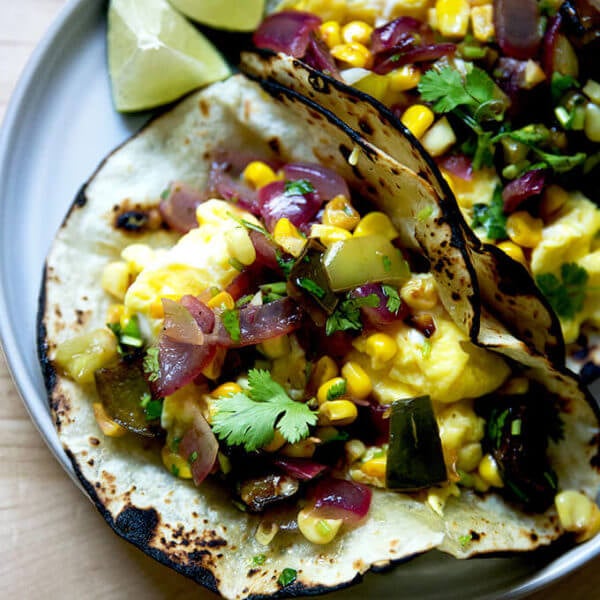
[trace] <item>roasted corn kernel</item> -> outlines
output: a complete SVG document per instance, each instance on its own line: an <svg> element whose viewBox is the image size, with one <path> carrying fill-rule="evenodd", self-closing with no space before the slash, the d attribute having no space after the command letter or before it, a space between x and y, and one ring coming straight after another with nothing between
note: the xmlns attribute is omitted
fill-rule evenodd
<svg viewBox="0 0 600 600"><path fill-rule="evenodd" d="M555 503L557 511L561 524L565 530L577 533L577 541L585 541L600 531L600 510L597 505L584 494L574 490L565 490L556 495L555 499Z"/></svg>
<svg viewBox="0 0 600 600"><path fill-rule="evenodd" d="M207 301L206 305L210 308L226 309L231 310L235 308L235 302L232 296L227 292L223 291L218 293L209 300Z"/></svg>
<svg viewBox="0 0 600 600"><path fill-rule="evenodd" d="M337 534L343 522L343 519L326 519L322 518L308 508L303 508L298 514L297 521L299 529L306 539L315 544L326 544L332 541Z"/></svg>
<svg viewBox="0 0 600 600"><path fill-rule="evenodd" d="M319 30L320 35L323 40L328 47L332 48L342 43L341 33L341 29L340 24L336 21L326 21L320 25Z"/></svg>
<svg viewBox="0 0 600 600"><path fill-rule="evenodd" d="M477 6L473 6L470 11L471 24L474 38L478 41L486 43L493 38L495 34L493 15L493 8L492 4L484 4Z"/></svg>
<svg viewBox="0 0 600 600"><path fill-rule="evenodd" d="M419 69L413 65L405 65L388 73L386 77L387 77L389 84L389 89L394 92L402 92L416 88L420 81L421 73Z"/></svg>
<svg viewBox="0 0 600 600"><path fill-rule="evenodd" d="M353 67L366 68L370 65L372 58L371 53L367 47L360 43L356 42L344 43L333 47L330 51L333 57Z"/></svg>
<svg viewBox="0 0 600 600"><path fill-rule="evenodd" d="M336 398L346 392L346 381L341 377L333 377L319 386L317 393L317 399L320 405L325 402Z"/></svg>
<svg viewBox="0 0 600 600"><path fill-rule="evenodd" d="M420 139L432 124L434 120L434 115L430 108L421 104L414 104L407 109L403 114L401 118L402 123L405 125L416 138Z"/></svg>
<svg viewBox="0 0 600 600"><path fill-rule="evenodd" d="M192 474L189 462L179 455L171 450L167 444L162 448L161 455L163 463L167 470L176 476L183 479L192 479Z"/></svg>
<svg viewBox="0 0 600 600"><path fill-rule="evenodd" d="M275 225L273 232L273 238L276 243L292 256L297 257L302 253L306 240L295 226L286 218L280 218Z"/></svg>
<svg viewBox="0 0 600 600"><path fill-rule="evenodd" d="M333 400L326 401L319 406L318 413L318 421L319 425L326 425L343 426L351 424L356 420L358 413L356 405L352 402L348 400Z"/></svg>
<svg viewBox="0 0 600 600"><path fill-rule="evenodd" d="M463 38L466 34L468 29L470 14L470 7L467 0L437 0L435 6L438 30L446 37Z"/></svg>
<svg viewBox="0 0 600 600"><path fill-rule="evenodd" d="M381 456L377 456L366 461L360 466L360 469L365 475L379 479L385 479L387 459L386 455Z"/></svg>
<svg viewBox="0 0 600 600"><path fill-rule="evenodd" d="M94 372L105 366L117 356L117 341L115 335L107 329L98 329L66 340L58 345L54 359L55 363L72 379L79 383L91 383L94 379Z"/></svg>
<svg viewBox="0 0 600 600"><path fill-rule="evenodd" d="M224 235L228 250L231 257L246 266L251 265L256 259L256 251L246 228L239 226L226 231Z"/></svg>
<svg viewBox="0 0 600 600"><path fill-rule="evenodd" d="M373 368L377 368L382 366L393 358L396 354L398 350L397 344L394 338L384 333L375 333L367 337L365 349L366 353L370 356Z"/></svg>
<svg viewBox="0 0 600 600"><path fill-rule="evenodd" d="M312 388L317 389L328 380L332 379L338 375L338 368L336 363L330 356L324 355L315 363L310 376L310 383Z"/></svg>
<svg viewBox="0 0 600 600"><path fill-rule="evenodd" d="M370 72L367 76L362 77L352 84L355 88L369 95L382 102L386 102L387 94L389 87L389 79L385 76Z"/></svg>
<svg viewBox="0 0 600 600"><path fill-rule="evenodd" d="M428 311L433 309L438 303L438 295L435 281L430 277L413 277L406 282L400 289L400 297L410 308L416 311Z"/></svg>
<svg viewBox="0 0 600 600"><path fill-rule="evenodd" d="M285 334L264 341L258 345L258 350L267 357L273 359L280 358L289 354L290 350L290 344L289 337Z"/></svg>
<svg viewBox="0 0 600 600"><path fill-rule="evenodd" d="M243 390L239 384L235 382L225 382L213 390L210 394L215 398L221 398L228 397L237 393L241 393Z"/></svg>
<svg viewBox="0 0 600 600"><path fill-rule="evenodd" d="M101 278L101 285L104 290L119 300L123 300L126 292L131 282L130 271L127 263L120 261L116 261L107 264L103 270Z"/></svg>
<svg viewBox="0 0 600 600"><path fill-rule="evenodd" d="M323 224L340 228L350 231L354 229L360 220L360 215L354 208L346 197L342 195L338 195L329 201L324 207L322 219Z"/></svg>
<svg viewBox="0 0 600 600"><path fill-rule="evenodd" d="M267 452L275 452L281 449L286 443L286 441L282 434L277 430L275 429L273 439L269 443L265 445L262 449Z"/></svg>
<svg viewBox="0 0 600 600"><path fill-rule="evenodd" d="M337 242L345 240L353 236L347 229L331 225L319 224L313 224L311 228L311 237L318 238L327 247Z"/></svg>
<svg viewBox="0 0 600 600"><path fill-rule="evenodd" d="M280 179L282 178L277 175L269 165L261 161L254 161L249 163L243 171L242 176L246 182L256 189L260 188Z"/></svg>
<svg viewBox="0 0 600 600"><path fill-rule="evenodd" d="M341 373L346 382L346 390L349 395L360 400L365 399L372 391L373 385L370 377L358 363L354 361L347 361L342 367Z"/></svg>
<svg viewBox="0 0 600 600"><path fill-rule="evenodd" d="M392 223L388 216L384 213L377 211L373 211L362 217L354 230L354 236L358 237L376 234L382 235L391 241L399 235L397 230Z"/></svg>
<svg viewBox="0 0 600 600"><path fill-rule="evenodd" d="M486 454L481 460L478 467L478 472L482 479L494 487L502 488L504 484L501 477L499 468L497 463L491 454Z"/></svg>
<svg viewBox="0 0 600 600"><path fill-rule="evenodd" d="M530 215L527 211L517 211L508 216L506 224L506 230L509 237L514 243L522 247L533 248L538 245L542 237L543 221Z"/></svg>
<svg viewBox="0 0 600 600"><path fill-rule="evenodd" d="M539 210L540 217L546 222L550 221L566 203L569 198L568 192L563 188L555 184L551 184L545 188Z"/></svg>
<svg viewBox="0 0 600 600"><path fill-rule="evenodd" d="M311 458L315 452L317 443L321 441L311 437L292 444L287 444L281 448L280 453L288 457L305 458Z"/></svg>
<svg viewBox="0 0 600 600"><path fill-rule="evenodd" d="M103 434L109 437L120 437L126 434L127 430L109 417L102 403L98 402L94 402L92 406L95 418L96 421Z"/></svg>
<svg viewBox="0 0 600 600"><path fill-rule="evenodd" d="M373 29L370 25L362 21L358 21L354 20L344 25L341 29L341 36L344 43L350 43L357 42L365 46L369 44Z"/></svg>
<svg viewBox="0 0 600 600"><path fill-rule="evenodd" d="M502 250L506 254L514 260L520 263L527 268L528 268L527 260L521 247L511 241L505 241L498 244L498 248Z"/></svg>
<svg viewBox="0 0 600 600"><path fill-rule="evenodd" d="M344 446L347 462L349 465L363 457L366 451L366 446L361 440L357 439L351 439L346 442Z"/></svg>

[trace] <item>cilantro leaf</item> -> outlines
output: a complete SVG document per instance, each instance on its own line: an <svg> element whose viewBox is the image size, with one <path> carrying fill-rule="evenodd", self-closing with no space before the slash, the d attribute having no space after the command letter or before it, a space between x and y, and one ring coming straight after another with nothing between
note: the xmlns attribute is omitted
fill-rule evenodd
<svg viewBox="0 0 600 600"><path fill-rule="evenodd" d="M346 381L343 379L331 386L327 391L326 399L329 401L336 399L342 396L346 393Z"/></svg>
<svg viewBox="0 0 600 600"><path fill-rule="evenodd" d="M108 323L107 326L113 333L117 339L118 343L118 351L120 355L125 357L130 356L138 349L142 348L143 344L144 344L138 322L137 318L134 314L128 321L125 326L122 327L120 323Z"/></svg>
<svg viewBox="0 0 600 600"><path fill-rule="evenodd" d="M296 195L304 195L315 191L314 187L309 180L305 179L299 179L301 180L289 181L285 181L285 195L289 196Z"/></svg>
<svg viewBox="0 0 600 600"><path fill-rule="evenodd" d="M276 428L289 443L295 443L309 436L309 426L317 423L317 415L305 404L293 401L282 386L273 380L269 372L264 370L251 369L248 374L249 394L241 393L220 400L216 406L217 411L212 420L212 428L218 437L230 445L243 445L246 452L251 452L263 446L272 440Z"/></svg>
<svg viewBox="0 0 600 600"><path fill-rule="evenodd" d="M576 79L568 75L564 75L559 72L553 72L551 80L551 93L553 102L556 103L561 99L565 92L574 87L578 88L580 85Z"/></svg>
<svg viewBox="0 0 600 600"><path fill-rule="evenodd" d="M145 416L148 421L154 420L160 418L162 414L163 403L162 399L152 400L151 395L147 392L142 395L140 404L145 411Z"/></svg>
<svg viewBox="0 0 600 600"><path fill-rule="evenodd" d="M536 283L546 297L557 314L564 319L574 319L576 313L582 310L585 298L586 288L589 276L585 269L574 263L565 263L561 265L560 280L556 275L549 273L541 274L536 277Z"/></svg>
<svg viewBox="0 0 600 600"><path fill-rule="evenodd" d="M151 382L157 381L160 375L159 352L159 347L151 347L147 349L146 354L143 359L143 368L144 372L148 375L148 380Z"/></svg>
<svg viewBox="0 0 600 600"><path fill-rule="evenodd" d="M487 237L492 240L504 239L507 237L506 226L507 218L503 211L504 206L500 187L496 187L490 204L475 204L473 208L473 219L471 224L473 228L480 227L485 227Z"/></svg>
<svg viewBox="0 0 600 600"><path fill-rule="evenodd" d="M402 305L402 301L400 297L397 289L392 286L388 285L383 285L382 287L384 295L387 297L386 307L391 313L397 314L400 309Z"/></svg>
<svg viewBox="0 0 600 600"><path fill-rule="evenodd" d="M292 258L285 258L278 248L276 251L276 258L278 265L282 270L285 277L289 277L291 270L295 263L295 260Z"/></svg>
<svg viewBox="0 0 600 600"><path fill-rule="evenodd" d="M235 309L227 309L222 312L221 317L223 324L229 335L234 342L239 342L241 338L240 324L239 319L239 311Z"/></svg>
<svg viewBox="0 0 600 600"><path fill-rule="evenodd" d="M326 335L330 335L336 331L355 330L362 330L362 324L360 310L361 306L379 307L380 299L376 294L371 294L367 296L358 298L347 298L338 304L334 312L327 318L326 325Z"/></svg>
<svg viewBox="0 0 600 600"><path fill-rule="evenodd" d="M297 576L297 570L290 568L284 568L280 575L278 579L279 584L284 587L291 584L296 580Z"/></svg>
<svg viewBox="0 0 600 600"><path fill-rule="evenodd" d="M587 156L585 152L579 152L573 155L559 155L545 152L536 147L531 148L540 159L542 164L552 168L557 173L564 173L582 164L586 160ZM540 164L539 163L529 168L534 169L540 168Z"/></svg>

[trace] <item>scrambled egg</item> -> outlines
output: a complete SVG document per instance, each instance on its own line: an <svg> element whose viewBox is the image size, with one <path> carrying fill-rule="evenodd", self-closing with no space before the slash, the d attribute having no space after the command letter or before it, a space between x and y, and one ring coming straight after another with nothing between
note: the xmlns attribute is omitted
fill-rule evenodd
<svg viewBox="0 0 600 600"><path fill-rule="evenodd" d="M597 289L600 284L600 241L597 237L600 227L600 211L595 204L580 194L572 194L553 221L543 229L541 242L533 249L531 257L531 269L534 276L549 273L559 276L561 267L564 263L576 263L587 271L589 278L587 286L588 293L582 310L577 313L574 319L560 319L566 343L574 342L584 321L589 321L596 325L600 325L600 306Z"/></svg>
<svg viewBox="0 0 600 600"><path fill-rule="evenodd" d="M139 273L125 294L124 305L128 314L140 314L151 320L162 317L161 298L180 299L184 294L200 295L203 291L213 287L222 289L229 285L238 274L228 241L228 232L238 229L247 234L246 230L232 217L258 223L253 216L221 200L213 199L200 204L197 209L197 218L199 226L182 236L172 248L157 250L138 244L125 248L121 257L128 263L130 271Z"/></svg>
<svg viewBox="0 0 600 600"><path fill-rule="evenodd" d="M435 315L436 330L429 340L418 331L403 324L388 332L396 341L398 351L386 365L374 364L371 357L366 353L366 336L360 336L354 343L355 350L348 359L357 361L372 379L374 386L374 395L381 404L389 404L399 397L411 397L429 394L433 402L452 403L464 398L475 398L491 392L500 386L509 375L510 369L501 357L472 344L467 337L450 319L446 314L440 312Z"/></svg>

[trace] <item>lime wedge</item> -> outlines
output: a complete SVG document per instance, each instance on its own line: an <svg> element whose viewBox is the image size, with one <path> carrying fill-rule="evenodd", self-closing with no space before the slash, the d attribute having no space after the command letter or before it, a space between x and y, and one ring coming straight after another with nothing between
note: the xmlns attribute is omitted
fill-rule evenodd
<svg viewBox="0 0 600 600"><path fill-rule="evenodd" d="M173 101L195 88L226 78L231 73L228 65L213 45L165 0L111 0L108 15L108 58L113 97L116 108L120 111L132 111L150 108Z"/></svg>
<svg viewBox="0 0 600 600"><path fill-rule="evenodd" d="M215 28L236 31L251 31L257 28L263 16L265 0L170 0L171 4L189 18L201 23Z"/></svg>

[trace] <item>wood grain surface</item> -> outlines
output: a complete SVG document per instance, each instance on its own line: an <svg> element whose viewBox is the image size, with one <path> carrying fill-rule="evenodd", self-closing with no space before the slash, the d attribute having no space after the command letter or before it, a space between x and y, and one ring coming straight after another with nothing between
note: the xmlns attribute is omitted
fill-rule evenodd
<svg viewBox="0 0 600 600"><path fill-rule="evenodd" d="M4 357L0 355L0 599L18 599L73 600L101 598L120 599L131 598L158 599L217 598L189 581L148 558L113 534L93 507L82 495L53 457L29 418L9 374ZM65 0L0 0L0 122L3 117L12 91L32 51L51 22L65 4ZM534 600L583 600L600 598L600 558L547 589L530 597ZM368 588L363 588L364 597L369 597Z"/></svg>

